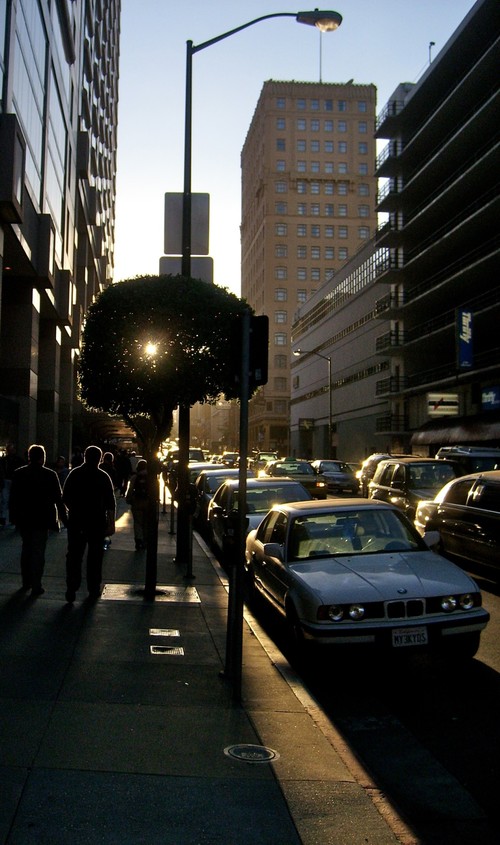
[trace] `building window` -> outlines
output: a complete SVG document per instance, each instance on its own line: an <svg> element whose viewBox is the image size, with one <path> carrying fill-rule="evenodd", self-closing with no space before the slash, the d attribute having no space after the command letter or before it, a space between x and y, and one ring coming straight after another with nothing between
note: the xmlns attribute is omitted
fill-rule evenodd
<svg viewBox="0 0 500 845"><path fill-rule="evenodd" d="M348 248L344 247L339 247L338 253L339 260L347 260L348 256Z"/></svg>
<svg viewBox="0 0 500 845"><path fill-rule="evenodd" d="M331 120L325 120L324 123L324 131L327 132L333 132L333 121Z"/></svg>
<svg viewBox="0 0 500 845"><path fill-rule="evenodd" d="M347 152L347 142L343 141L339 141L338 144L338 152L341 154L346 154Z"/></svg>
<svg viewBox="0 0 500 845"><path fill-rule="evenodd" d="M297 171L303 173L305 173L307 168L306 161L302 160L298 160L300 161L297 161Z"/></svg>
<svg viewBox="0 0 500 845"><path fill-rule="evenodd" d="M275 298L274 296L275 301L287 301L287 298L288 292L287 288L275 288Z"/></svg>
<svg viewBox="0 0 500 845"><path fill-rule="evenodd" d="M334 183L329 181L324 183L324 194L330 196L334 194Z"/></svg>
<svg viewBox="0 0 500 845"><path fill-rule="evenodd" d="M285 160L277 160L276 164L276 168L277 172L284 172L286 168L286 164Z"/></svg>
<svg viewBox="0 0 500 845"><path fill-rule="evenodd" d="M327 174L333 174L334 172L334 165L332 161L328 161L324 163L324 172Z"/></svg>
<svg viewBox="0 0 500 845"><path fill-rule="evenodd" d="M310 169L312 173L319 173L320 171L320 162L318 161L311 161L310 165Z"/></svg>
<svg viewBox="0 0 500 845"><path fill-rule="evenodd" d="M363 100L362 101L358 101L358 112L361 112L366 113L367 111L367 102Z"/></svg>
<svg viewBox="0 0 500 845"><path fill-rule="evenodd" d="M324 142L324 151L327 153L333 153L334 151L334 142L332 141L328 141L328 140Z"/></svg>
<svg viewBox="0 0 500 845"><path fill-rule="evenodd" d="M275 192L278 193L286 193L287 191L287 182L283 181L279 181L275 182Z"/></svg>
<svg viewBox="0 0 500 845"><path fill-rule="evenodd" d="M276 126L277 130L284 130L286 127L286 122L284 117L278 117L276 121Z"/></svg>
<svg viewBox="0 0 500 845"><path fill-rule="evenodd" d="M334 205L331 203L326 203L324 207L324 210L325 216L334 216Z"/></svg>
<svg viewBox="0 0 500 845"><path fill-rule="evenodd" d="M348 238L348 227L346 226L339 226L338 229L338 237L344 239Z"/></svg>
<svg viewBox="0 0 500 845"><path fill-rule="evenodd" d="M287 346L287 334L283 332L276 332L274 335L274 345L277 346Z"/></svg>
<svg viewBox="0 0 500 845"><path fill-rule="evenodd" d="M276 235L281 236L287 236L287 224L285 223L276 223L275 227L275 231Z"/></svg>
<svg viewBox="0 0 500 845"><path fill-rule="evenodd" d="M338 130L340 133L344 133L347 132L347 123L344 121L338 121Z"/></svg>
<svg viewBox="0 0 500 845"><path fill-rule="evenodd" d="M311 194L318 195L320 194L320 183L316 182L311 182L310 187Z"/></svg>
<svg viewBox="0 0 500 845"><path fill-rule="evenodd" d="M274 389L279 392L285 392L287 389L287 381L286 377L275 377L274 380Z"/></svg>
<svg viewBox="0 0 500 845"><path fill-rule="evenodd" d="M300 259L306 259L307 257L307 247L303 245L298 245L297 248L297 258Z"/></svg>
<svg viewBox="0 0 500 845"><path fill-rule="evenodd" d="M297 292L297 301L298 303L302 303L306 302L307 298L307 290L305 289L298 289Z"/></svg>
<svg viewBox="0 0 500 845"><path fill-rule="evenodd" d="M287 367L288 361L287 356L280 354L274 356L274 365L276 369L286 369Z"/></svg>
<svg viewBox="0 0 500 845"><path fill-rule="evenodd" d="M338 204L337 208L338 210L338 216L343 217L347 217L348 213L348 209L347 204Z"/></svg>
<svg viewBox="0 0 500 845"><path fill-rule="evenodd" d="M317 282L321 281L321 273L320 268L312 268L311 271L311 280L315 282Z"/></svg>
<svg viewBox="0 0 500 845"><path fill-rule="evenodd" d="M330 246L326 246L328 247L325 247L325 260L334 260L334 247Z"/></svg>
<svg viewBox="0 0 500 845"><path fill-rule="evenodd" d="M329 238L333 238L334 236L334 227L329 225L324 226L324 231L325 237Z"/></svg>
<svg viewBox="0 0 500 845"><path fill-rule="evenodd" d="M286 415L287 413L287 404L286 400L280 399L274 401L274 409L276 414L282 415Z"/></svg>
<svg viewBox="0 0 500 845"><path fill-rule="evenodd" d="M306 182L302 180L298 180L297 183L297 193L302 194L306 194L307 192L307 184Z"/></svg>
<svg viewBox="0 0 500 845"><path fill-rule="evenodd" d="M314 216L319 216L320 214L320 207L319 203L312 203L311 206L311 215Z"/></svg>
<svg viewBox="0 0 500 845"><path fill-rule="evenodd" d="M347 102L344 100L339 100L338 103L338 111L341 112L346 112L347 110Z"/></svg>
<svg viewBox="0 0 500 845"><path fill-rule="evenodd" d="M366 163L360 163L358 169L358 174L361 175L368 175L368 164Z"/></svg>
<svg viewBox="0 0 500 845"><path fill-rule="evenodd" d="M338 173L342 175L344 175L348 173L348 166L346 162L339 162L338 165Z"/></svg>
<svg viewBox="0 0 500 845"><path fill-rule="evenodd" d="M285 109L286 107L286 102L285 98L279 97L278 97L276 101L276 105L277 109Z"/></svg>
<svg viewBox="0 0 500 845"><path fill-rule="evenodd" d="M348 183L346 182L339 182L337 186L338 195L345 196L348 194Z"/></svg>
<svg viewBox="0 0 500 845"><path fill-rule="evenodd" d="M275 256L278 257L282 257L286 258L287 256L287 245L283 244L276 244L275 247Z"/></svg>
<svg viewBox="0 0 500 845"><path fill-rule="evenodd" d="M369 196L370 191L369 190L369 185L366 183L359 183L358 186L358 195L361 196Z"/></svg>
<svg viewBox="0 0 500 845"><path fill-rule="evenodd" d="M320 121L317 119L311 119L310 126L311 131L314 132L319 132L320 128Z"/></svg>
<svg viewBox="0 0 500 845"><path fill-rule="evenodd" d="M312 99L310 102L310 107L311 111L318 111L319 109L319 100L317 99Z"/></svg>
<svg viewBox="0 0 500 845"><path fill-rule="evenodd" d="M297 227L297 236L300 237L306 237L307 235L307 225L305 224L298 224Z"/></svg>
<svg viewBox="0 0 500 845"><path fill-rule="evenodd" d="M358 213L360 217L369 217L370 213L370 209L368 205L359 205L358 208Z"/></svg>
<svg viewBox="0 0 500 845"><path fill-rule="evenodd" d="M326 99L324 102L324 110L327 111L333 111L333 100L331 99Z"/></svg>
<svg viewBox="0 0 500 845"><path fill-rule="evenodd" d="M304 119L297 119L297 130L302 131L306 131L306 120Z"/></svg>
<svg viewBox="0 0 500 845"><path fill-rule="evenodd" d="M282 201L279 201L275 203L275 213L280 214L287 214L287 203Z"/></svg>
<svg viewBox="0 0 500 845"><path fill-rule="evenodd" d="M321 256L321 248L318 246L312 246L311 249L311 258L317 260L319 260Z"/></svg>
<svg viewBox="0 0 500 845"><path fill-rule="evenodd" d="M277 324L286 324L287 322L287 312L282 310L278 310L280 311L275 311L274 318L274 322Z"/></svg>
<svg viewBox="0 0 500 845"><path fill-rule="evenodd" d="M297 140L297 151L300 152L305 152L307 147L306 140L302 139L298 139L300 140Z"/></svg>
<svg viewBox="0 0 500 845"><path fill-rule="evenodd" d="M311 224L311 237L315 237L319 238L320 236L320 226L315 224Z"/></svg>
<svg viewBox="0 0 500 845"><path fill-rule="evenodd" d="M297 110L305 110L306 108L306 100L302 98L298 98L300 99L297 99L296 104Z"/></svg>
<svg viewBox="0 0 500 845"><path fill-rule="evenodd" d="M358 145L358 153L363 155L368 153L368 144L365 142L359 142Z"/></svg>
<svg viewBox="0 0 500 845"><path fill-rule="evenodd" d="M275 278L281 280L286 280L287 278L287 268L285 267L276 267L275 270Z"/></svg>
<svg viewBox="0 0 500 845"><path fill-rule="evenodd" d="M367 122L365 121L359 121L358 124L358 132L361 133L366 134L368 130L367 129Z"/></svg>
<svg viewBox="0 0 500 845"><path fill-rule="evenodd" d="M307 279L307 268L299 267L301 268L297 268L297 280L302 281L306 281Z"/></svg>
<svg viewBox="0 0 500 845"><path fill-rule="evenodd" d="M297 214L300 216L305 216L307 213L307 204L305 203L298 203L297 208Z"/></svg>
<svg viewBox="0 0 500 845"><path fill-rule="evenodd" d="M276 139L276 149L279 151L285 151L286 149L286 143L285 139L281 138L277 138L279 139Z"/></svg>
<svg viewBox="0 0 500 845"><path fill-rule="evenodd" d="M370 232L369 227L363 226L358 227L358 232L359 238L365 240L365 239L369 239L370 235Z"/></svg>

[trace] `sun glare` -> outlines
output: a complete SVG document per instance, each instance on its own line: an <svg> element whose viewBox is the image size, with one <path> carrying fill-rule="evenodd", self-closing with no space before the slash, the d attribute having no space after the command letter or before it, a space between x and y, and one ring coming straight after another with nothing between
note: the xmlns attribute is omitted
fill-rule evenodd
<svg viewBox="0 0 500 845"><path fill-rule="evenodd" d="M145 353L150 357L154 357L157 353L158 349L158 345L156 343L150 342L145 345Z"/></svg>

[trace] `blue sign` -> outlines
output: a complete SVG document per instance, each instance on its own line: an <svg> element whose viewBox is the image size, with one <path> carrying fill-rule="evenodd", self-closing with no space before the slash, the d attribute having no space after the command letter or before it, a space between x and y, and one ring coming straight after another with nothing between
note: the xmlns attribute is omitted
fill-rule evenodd
<svg viewBox="0 0 500 845"><path fill-rule="evenodd" d="M481 396L482 408L485 410L494 410L500 408L500 387L491 387L483 389Z"/></svg>
<svg viewBox="0 0 500 845"><path fill-rule="evenodd" d="M464 309L458 309L457 314L458 357L458 367L465 369L473 367L473 316L471 311Z"/></svg>

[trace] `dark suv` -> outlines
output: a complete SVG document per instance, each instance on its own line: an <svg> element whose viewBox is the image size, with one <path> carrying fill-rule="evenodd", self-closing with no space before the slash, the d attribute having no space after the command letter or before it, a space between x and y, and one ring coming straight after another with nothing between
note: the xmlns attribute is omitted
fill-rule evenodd
<svg viewBox="0 0 500 845"><path fill-rule="evenodd" d="M433 501L422 501L417 508L415 523L418 531L423 535L428 531L438 531L440 536L439 550L454 557L494 567L498 572L500 568L500 470L465 475L450 482L441 490Z"/></svg>
<svg viewBox="0 0 500 845"><path fill-rule="evenodd" d="M390 502L402 510L414 521L417 504L424 499L432 499L447 482L460 474L457 466L448 461L414 456L415 457L393 457L380 462L369 485L369 498Z"/></svg>
<svg viewBox="0 0 500 845"><path fill-rule="evenodd" d="M460 470L461 475L500 469L500 449L496 448L478 447L472 446L454 445L439 448L435 458L451 461L457 464Z"/></svg>
<svg viewBox="0 0 500 845"><path fill-rule="evenodd" d="M395 454L397 455L392 455L389 453L373 453L366 458L363 462L361 468L356 474L359 481L359 494L363 497L369 497L369 483L373 477L379 463L384 460L397 457L408 457L410 456Z"/></svg>

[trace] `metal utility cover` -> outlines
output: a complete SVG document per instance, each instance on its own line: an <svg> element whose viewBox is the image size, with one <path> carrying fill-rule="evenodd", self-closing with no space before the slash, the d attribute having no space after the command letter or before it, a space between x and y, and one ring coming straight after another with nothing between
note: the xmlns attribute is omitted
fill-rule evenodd
<svg viewBox="0 0 500 845"><path fill-rule="evenodd" d="M229 746L224 749L225 755L242 762L253 763L268 763L273 761L279 759L279 753L270 748L263 746L251 744L236 744L238 745Z"/></svg>
<svg viewBox="0 0 500 845"><path fill-rule="evenodd" d="M191 586L172 586L158 585L155 592L155 601L162 602L169 602L181 604L195 604L200 603L200 597L195 587ZM142 602L144 599L144 588L137 584L121 584L116 583L105 585L101 596L101 600L110 600L133 601Z"/></svg>

